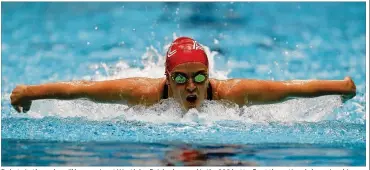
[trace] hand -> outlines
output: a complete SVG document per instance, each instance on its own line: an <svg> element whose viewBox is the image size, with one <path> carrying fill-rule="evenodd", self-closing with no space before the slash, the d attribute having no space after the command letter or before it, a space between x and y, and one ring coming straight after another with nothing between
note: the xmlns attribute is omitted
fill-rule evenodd
<svg viewBox="0 0 370 170"><path fill-rule="evenodd" d="M344 103L350 99L352 99L355 95L356 97L356 87L353 81L350 77L349 78L348 76L344 78L344 80L346 83L345 82L346 87L348 90L349 91L345 94L341 95L342 102Z"/></svg>
<svg viewBox="0 0 370 170"><path fill-rule="evenodd" d="M27 86L25 85L18 85L12 92L11 97L10 95L11 103L13 107L18 113L23 112L25 113L30 110L30 109L32 102L31 100L27 99L26 92Z"/></svg>

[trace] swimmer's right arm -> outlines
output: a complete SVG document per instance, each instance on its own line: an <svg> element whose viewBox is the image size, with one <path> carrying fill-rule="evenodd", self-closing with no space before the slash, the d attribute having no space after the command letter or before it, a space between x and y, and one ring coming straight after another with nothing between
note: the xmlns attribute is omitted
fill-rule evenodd
<svg viewBox="0 0 370 170"><path fill-rule="evenodd" d="M139 104L151 104L160 99L160 93L158 92L161 81L157 79L135 78L124 79L101 81L80 81L68 82L50 83L38 85L29 85L31 86L21 85L17 86L13 91L10 97L12 105L17 112L27 112L30 108L32 100L47 99L53 99L68 100L84 98L97 102L106 103L116 103Z"/></svg>

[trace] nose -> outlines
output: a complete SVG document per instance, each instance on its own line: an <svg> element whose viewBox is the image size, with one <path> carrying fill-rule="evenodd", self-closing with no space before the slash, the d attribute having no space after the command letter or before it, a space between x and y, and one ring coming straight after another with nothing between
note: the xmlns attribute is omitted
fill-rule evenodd
<svg viewBox="0 0 370 170"><path fill-rule="evenodd" d="M193 80L190 79L187 84L186 89L187 91L191 93L192 91L193 93L196 89L196 86L193 81Z"/></svg>

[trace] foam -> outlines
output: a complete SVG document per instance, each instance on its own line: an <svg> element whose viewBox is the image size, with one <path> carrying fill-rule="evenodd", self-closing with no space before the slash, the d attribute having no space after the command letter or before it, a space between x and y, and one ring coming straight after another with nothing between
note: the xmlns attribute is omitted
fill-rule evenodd
<svg viewBox="0 0 370 170"><path fill-rule="evenodd" d="M199 110L192 109L185 113L174 99L167 99L155 105L149 107L139 106L130 107L120 104L108 104L96 103L85 100L64 101L54 100L44 100L34 101L32 107L27 116L34 118L42 118L46 116L67 117L82 117L89 120L108 121L141 121L159 124L164 123L192 123L211 124L215 122L226 120L234 120L249 123L290 122L316 122L328 119L329 115L333 113L333 110L341 105L340 97L336 96L324 96L315 98L294 99L284 102L275 104L238 107L238 106L231 103L224 103L217 101L205 101ZM23 114L18 114L18 116L26 116ZM336 119L342 119L341 115Z"/></svg>

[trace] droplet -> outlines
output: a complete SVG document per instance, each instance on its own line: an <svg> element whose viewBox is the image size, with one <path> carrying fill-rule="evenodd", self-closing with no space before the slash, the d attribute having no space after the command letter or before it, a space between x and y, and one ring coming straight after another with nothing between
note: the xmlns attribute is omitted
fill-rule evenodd
<svg viewBox="0 0 370 170"><path fill-rule="evenodd" d="M87 45L90 45L90 42L87 42Z"/></svg>
<svg viewBox="0 0 370 170"><path fill-rule="evenodd" d="M98 30L98 27L96 25L94 29L97 30Z"/></svg>
<svg viewBox="0 0 370 170"><path fill-rule="evenodd" d="M216 39L214 39L214 44L219 44L219 41Z"/></svg>

